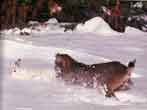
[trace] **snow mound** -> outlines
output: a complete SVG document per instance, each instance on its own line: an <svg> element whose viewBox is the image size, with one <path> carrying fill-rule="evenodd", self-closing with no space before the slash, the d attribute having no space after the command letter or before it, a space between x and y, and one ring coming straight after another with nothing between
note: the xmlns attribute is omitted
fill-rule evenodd
<svg viewBox="0 0 147 110"><path fill-rule="evenodd" d="M59 21L55 18L53 18L49 19L46 23L53 24L57 24L58 22Z"/></svg>
<svg viewBox="0 0 147 110"><path fill-rule="evenodd" d="M14 28L10 29L6 30L8 29L6 29L1 32L3 35L11 35L14 34L12 35L16 34L15 35L20 33L20 29L18 28Z"/></svg>
<svg viewBox="0 0 147 110"><path fill-rule="evenodd" d="M111 28L101 17L95 17L85 22L85 24L81 24L77 25L76 31L81 32L92 32L93 34L93 32L98 34L109 35L117 35L121 33L117 32L112 29Z"/></svg>
<svg viewBox="0 0 147 110"><path fill-rule="evenodd" d="M8 37L12 37L12 33L14 38L15 36L16 35L20 35L20 37L23 37L25 34L25 38L26 36L33 37L30 35L36 35L40 34L39 35L43 34L54 33L64 33L64 28L62 28L60 27L60 23L58 23L57 19L53 18L52 18L47 21L42 23L35 21L29 21L28 23L29 27L26 27L22 29L16 28L8 29L7 31L7 29L2 31L1 33L6 36Z"/></svg>
<svg viewBox="0 0 147 110"><path fill-rule="evenodd" d="M20 31L23 32L31 33L31 29L29 28L25 28Z"/></svg>
<svg viewBox="0 0 147 110"><path fill-rule="evenodd" d="M58 23L57 19L53 18L52 18L47 21L43 23L41 23L38 25L32 28L32 34L41 34L54 33L64 33L64 29L60 27L60 23Z"/></svg>
<svg viewBox="0 0 147 110"><path fill-rule="evenodd" d="M146 33L138 29L128 26L127 26L125 31L125 35L126 34L132 35L130 34L137 35L144 34Z"/></svg>

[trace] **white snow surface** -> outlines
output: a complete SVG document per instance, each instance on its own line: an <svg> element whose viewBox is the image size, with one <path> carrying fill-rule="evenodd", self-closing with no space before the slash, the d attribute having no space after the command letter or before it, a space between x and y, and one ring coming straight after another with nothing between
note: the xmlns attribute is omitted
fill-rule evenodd
<svg viewBox="0 0 147 110"><path fill-rule="evenodd" d="M36 26L34 31L30 28L26 28L25 31L32 33L28 36L19 34L21 30L17 28L3 31L0 42L1 46L2 54L0 54L0 60L2 63L1 75L3 79L1 84L2 90L1 110L68 110L73 110L77 109L82 110L95 110L99 109L110 110L147 110L147 88L146 83L147 79L146 70L147 72L146 66L147 58L146 60L147 52L147 34L131 27L127 27L126 32L122 34L116 32L109 28L107 24L100 18L96 17L86 22L85 25L77 27L79 29L72 32L63 32L64 29L60 27L58 22L54 19L49 21L44 25L40 25ZM54 62L56 53L66 53L70 55L77 60L84 63L89 64L111 61L114 60L121 61L122 63L127 65L128 62L136 58L137 62L132 78L134 84L129 91L115 92L120 101L112 98L106 98L102 90L90 89L78 86L70 85L66 84L62 81L55 78L54 66ZM13 64L19 58L23 59L20 68L16 68L16 72L11 72ZM96 30L101 27L101 29Z"/></svg>
<svg viewBox="0 0 147 110"><path fill-rule="evenodd" d="M118 35L122 33L120 33L115 31L111 29L111 28L102 18L98 17L95 17L85 22L85 24L79 24L76 29L76 31L83 32L91 32L96 33L107 36L111 34L112 35Z"/></svg>

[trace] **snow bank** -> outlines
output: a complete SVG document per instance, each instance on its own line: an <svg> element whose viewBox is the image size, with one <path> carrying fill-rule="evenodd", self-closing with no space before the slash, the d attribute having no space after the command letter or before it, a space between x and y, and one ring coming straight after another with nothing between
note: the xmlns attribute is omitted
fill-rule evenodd
<svg viewBox="0 0 147 110"><path fill-rule="evenodd" d="M53 19L49 19L46 23L51 24L58 24L58 20L55 18L51 18Z"/></svg>
<svg viewBox="0 0 147 110"><path fill-rule="evenodd" d="M25 28L20 31L22 32L26 32L30 34L31 33L31 29L29 28Z"/></svg>
<svg viewBox="0 0 147 110"><path fill-rule="evenodd" d="M30 21L29 23L30 27L26 28L25 28L21 30L17 28L6 30L2 32L3 34L8 35L13 35L11 34L15 35L23 33L22 34L22 35L26 35L28 32L28 35L42 34L51 33L65 33L64 30L64 28L60 26L61 24L56 20L58 19L53 18L43 23L41 23L34 21ZM103 19L99 17L94 17L96 18L93 18L85 22L85 24L78 24L75 30L75 32L88 33L86 32L101 34L105 36L105 35L107 36L114 35L118 35L122 33L117 32L110 28L110 27ZM63 22L62 24L64 24Z"/></svg>
<svg viewBox="0 0 147 110"><path fill-rule="evenodd" d="M39 25L34 26L30 27L32 30L32 34L40 34L55 33L64 33L64 28L61 28L59 23L58 23L57 19L53 18L51 19L50 19L47 21L43 23L39 23Z"/></svg>
<svg viewBox="0 0 147 110"><path fill-rule="evenodd" d="M101 17L95 17L85 22L85 24L81 24L77 25L76 31L81 32L90 32L105 35L103 36L108 35L117 35L122 33L117 32L112 29L111 28Z"/></svg>
<svg viewBox="0 0 147 110"><path fill-rule="evenodd" d="M2 34L6 35L8 37L14 37L18 35L22 35L18 37L22 38L24 37L26 38L27 36L30 37L47 34L58 33L64 33L66 34L64 27L63 27L60 25L65 23L60 23L54 18L53 18L43 23L41 23L34 21L30 21L29 24L31 26L23 29L15 28L7 30L2 31ZM81 33L93 33L104 36L122 35L124 35L123 33L118 33L120 32L115 31L100 17L95 17L85 22L85 24L78 24L74 32ZM130 27L126 27L125 35L126 33L127 34L131 35L133 33L140 34L144 33L143 32L137 29ZM70 32L72 32L71 30Z"/></svg>
<svg viewBox="0 0 147 110"><path fill-rule="evenodd" d="M138 29L128 26L127 25L125 32L125 34L134 35L139 35L146 34L146 33Z"/></svg>
<svg viewBox="0 0 147 110"><path fill-rule="evenodd" d="M11 29L6 30L8 29L6 29L1 32L2 34L7 35L14 35L15 33L15 35L20 33L20 29L18 28L13 28Z"/></svg>
<svg viewBox="0 0 147 110"><path fill-rule="evenodd" d="M7 31L7 29L2 31L1 33L6 36L9 37L15 37L17 35L22 35L18 37L20 37L27 36L32 37L32 35L40 34L55 33L64 33L64 28L60 27L60 23L58 23L58 22L55 18L51 18L53 19L50 19L47 21L43 23L40 23L36 21L29 21L28 23L29 27L26 27L22 29L16 28L8 29Z"/></svg>

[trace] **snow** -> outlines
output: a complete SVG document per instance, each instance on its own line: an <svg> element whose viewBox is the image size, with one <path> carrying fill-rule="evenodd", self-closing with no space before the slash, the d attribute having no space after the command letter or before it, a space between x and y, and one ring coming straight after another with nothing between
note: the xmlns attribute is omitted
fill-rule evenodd
<svg viewBox="0 0 147 110"><path fill-rule="evenodd" d="M118 35L122 33L119 33L111 29L110 27L102 18L98 17L95 17L85 22L85 24L79 24L76 29L77 31L82 32L90 32L97 33L102 35L106 35L107 36L111 34L112 35Z"/></svg>
<svg viewBox="0 0 147 110"><path fill-rule="evenodd" d="M31 29L27 28L25 28L20 31L22 32L26 32L31 33Z"/></svg>
<svg viewBox="0 0 147 110"><path fill-rule="evenodd" d="M3 32L0 32L8 36L16 35L20 35L20 33L26 32L30 34L30 36L37 35L41 35L43 33L54 33L52 34L56 33L57 35L57 33L61 34L65 33L64 30L64 28L60 26L62 25L60 24L64 25L62 24L66 24L68 23L60 23L54 18L53 18L43 23L40 23L36 21L31 21L27 24L31 25L30 27L26 28L25 28L21 30L17 28L1 31ZM108 36L112 35L117 36L121 36L124 34L115 31L100 17L95 17L87 21L83 24L78 24L75 29L74 32L76 33L90 33L97 34L98 36L102 35L103 36ZM136 34L145 33L139 30L128 26L127 28L126 26L125 34L131 34L135 32ZM65 32L68 33L74 33L70 31L69 31ZM27 37L27 35L24 36Z"/></svg>
<svg viewBox="0 0 147 110"><path fill-rule="evenodd" d="M125 32L127 34L138 34L136 35L144 34L144 32L132 27L127 26Z"/></svg>
<svg viewBox="0 0 147 110"><path fill-rule="evenodd" d="M53 18L51 19L50 19L45 23L56 24L58 23L57 19Z"/></svg>
<svg viewBox="0 0 147 110"><path fill-rule="evenodd" d="M131 27L127 27L126 32L122 34L116 32L111 30L106 23L102 22L102 18L96 17L86 22L78 31L76 30L72 32L64 32L56 20L49 21L46 25L41 25L35 26L36 30L31 30L31 35L27 36L18 34L21 30L17 28L3 31L2 33L1 40L0 39L3 54L0 54L0 61L3 61L3 70L0 70L3 72L2 89L2 110L49 110L47 109L56 110L73 110L77 109L86 110L98 110L96 109L112 110L116 109L123 110L147 110L147 88L145 82L147 81L146 68L147 37L147 33L138 30ZM66 84L62 81L55 78L54 66L54 62L56 53L66 53L70 55L77 60L84 63L89 64L104 62L115 60L121 61L123 64L127 64L131 59L132 61L135 57L137 61L136 67L132 76L132 79L134 83L130 90L117 92L115 93L120 100L120 102L113 98L105 98L102 89L90 89L78 86L70 85ZM14 62L19 58L22 60L20 66L21 67L16 68L16 72L12 72ZM102 30L96 30L100 26ZM84 32L83 28L88 29ZM95 24L94 21L98 21Z"/></svg>

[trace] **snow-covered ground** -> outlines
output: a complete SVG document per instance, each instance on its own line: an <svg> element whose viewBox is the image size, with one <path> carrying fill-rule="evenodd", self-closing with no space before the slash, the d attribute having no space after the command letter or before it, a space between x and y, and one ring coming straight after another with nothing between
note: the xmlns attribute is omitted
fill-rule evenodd
<svg viewBox="0 0 147 110"><path fill-rule="evenodd" d="M96 17L88 21L82 25L78 25L75 31L64 32L64 29L60 27L58 22L54 19L50 20L44 25L39 25L32 29L32 27L21 30L17 28L3 31L0 42L1 44L2 54L0 54L0 60L2 63L3 69L1 70L3 74L2 87L2 98L1 102L2 106L2 110L69 110L73 110L77 109L82 110L95 110L99 109L110 110L116 109L117 110L147 110L147 91L146 80L147 82L146 66L147 58L146 60L147 52L147 33L142 32L136 29L129 27L126 28L126 32L122 34L114 31L100 18ZM64 84L64 82L55 78L54 65L55 53L67 53L77 60L84 63L89 64L109 61L112 60L116 60L120 61L126 65L131 59L132 61L135 57L137 61L136 67L132 76L134 84L130 90L126 91L117 92L116 94L120 100L120 102L112 98L105 98L103 92L98 90L85 88L78 86ZM22 59L21 67L15 72L11 73L11 68L13 64L18 58ZM19 34L23 31L30 33L28 36Z"/></svg>

